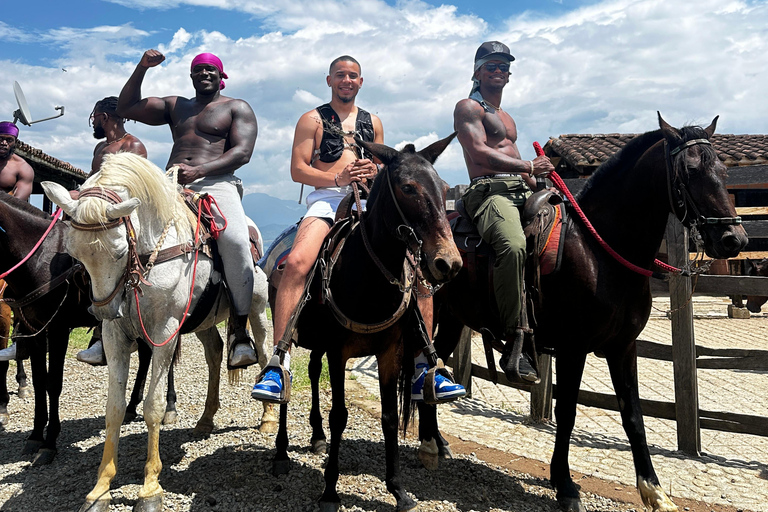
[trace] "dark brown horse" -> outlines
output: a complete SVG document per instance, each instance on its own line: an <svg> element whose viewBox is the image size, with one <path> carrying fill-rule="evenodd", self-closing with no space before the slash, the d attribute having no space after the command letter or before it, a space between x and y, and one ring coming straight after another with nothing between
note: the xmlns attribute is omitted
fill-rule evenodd
<svg viewBox="0 0 768 512"><path fill-rule="evenodd" d="M447 186L431 166L451 140L452 135L416 153L412 144L399 151L380 144L361 143L388 167L374 181L361 224L348 236L335 262L330 280L331 299L322 303L309 301L298 318L298 343L316 353L327 353L332 390L332 407L329 418L331 440L328 463L325 472L325 489L320 499L321 511L337 511L341 502L336 490L339 473L339 450L348 415L344 398L344 369L348 358L375 355L378 362L382 407L382 426L385 440L387 489L395 496L398 511L412 510L416 505L405 490L400 477L397 434L398 426L398 381L413 374L413 354L421 342L415 339L415 296L409 303L404 313L391 325L375 332L363 333L345 328L337 319L329 304L332 300L343 315L360 325L371 325L386 321L402 304L404 295L416 292L413 283L404 291L390 281L392 275L402 278L408 248L421 258L421 268L426 279L433 283L445 282L459 271L461 261L446 220L444 202ZM282 404L273 471L279 473L288 471L288 439L286 427L287 406ZM316 275L309 295L320 297L321 275ZM410 386L405 387L403 399L407 407L410 401ZM367 247L364 238L363 227L371 244ZM371 252L380 260L381 266L372 259Z"/></svg>
<svg viewBox="0 0 768 512"><path fill-rule="evenodd" d="M614 259L599 245L578 219L570 221L560 271L541 278L542 307L537 313L536 344L556 350L557 387L556 406L557 434L551 465L551 479L561 506L568 511L584 511L577 487L571 479L568 461L569 441L575 420L577 397L587 354L596 350L605 354L620 407L623 424L631 446L640 493L645 504L655 512L678 510L661 489L649 455L639 400L636 361L636 339L648 320L651 306L649 278L629 270ZM725 187L726 169L707 140L714 134L717 117L707 129L696 127L673 128L659 117L660 129L638 136L598 169L576 199L602 238L625 259L644 268L650 268L665 232L669 212L675 213L687 226L697 226L703 238L707 254L715 258L733 257L747 245L747 235L736 217ZM496 309L489 301L493 294L487 289L487 278L471 284L466 269L437 293L435 302L438 313L438 330L435 344L439 355L444 358L454 349L464 324L479 331L501 332L498 320L488 320L486 312ZM420 406L420 437L426 440L434 439L445 450L445 443L438 433L434 407Z"/></svg>
<svg viewBox="0 0 768 512"><path fill-rule="evenodd" d="M764 258L756 263L751 260L747 259L747 271L749 276L760 276L764 277L768 276L768 258ZM768 296L748 296L746 306L749 311L753 313L760 313L762 307L768 300Z"/></svg>
<svg viewBox="0 0 768 512"><path fill-rule="evenodd" d="M34 427L22 451L26 455L35 454L35 464L51 463L56 453L56 441L60 432L59 403L63 380L64 360L71 330L76 327L90 327L96 325L96 320L87 310L91 304L84 274L68 274L76 263L64 250L64 239L69 228L65 223L57 222L45 240L29 260L6 277L7 287L5 297L17 300L24 305L14 311L23 319L17 325L16 341L30 355L35 401ZM52 221L52 217L26 202L0 192L0 271L4 272L14 266L27 255L42 236ZM129 407L134 412L126 414L126 422L136 417L136 406L141 400L144 383L152 353L140 346L140 364L135 387ZM60 275L68 278L33 300L27 300L35 290L44 292L49 284ZM170 386L168 395L173 397L174 406L169 408L165 422L170 422L175 414L175 394Z"/></svg>

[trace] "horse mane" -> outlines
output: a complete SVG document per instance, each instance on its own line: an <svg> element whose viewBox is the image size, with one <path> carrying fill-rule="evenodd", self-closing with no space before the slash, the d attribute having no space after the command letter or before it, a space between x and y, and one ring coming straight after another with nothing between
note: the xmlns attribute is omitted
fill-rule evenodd
<svg viewBox="0 0 768 512"><path fill-rule="evenodd" d="M0 195L0 200L8 204L15 209L20 210L35 217L48 221L51 221L51 216L27 202L17 198L3 191Z"/></svg>
<svg viewBox="0 0 768 512"><path fill-rule="evenodd" d="M83 188L99 187L107 189L125 189L131 197L138 198L142 203L139 208L151 208L154 219L163 227L173 220L177 231L180 235L193 229L187 213L187 209L180 199L177 186L166 177L163 171L147 159L132 153L120 152L118 153L105 155L100 171L83 183ZM108 222L106 215L106 202L85 197L78 208L78 222L93 224Z"/></svg>

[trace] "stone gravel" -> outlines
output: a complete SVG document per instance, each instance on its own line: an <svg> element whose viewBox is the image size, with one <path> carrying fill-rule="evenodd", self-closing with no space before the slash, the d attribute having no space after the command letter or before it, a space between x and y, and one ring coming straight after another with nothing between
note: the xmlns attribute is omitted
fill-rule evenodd
<svg viewBox="0 0 768 512"><path fill-rule="evenodd" d="M291 473L276 477L271 474L271 462L274 455L274 434L261 434L258 428L263 406L250 398L249 389L257 369L248 369L243 383L229 386L222 369L221 408L216 416L216 429L209 437L195 437L191 432L203 409L205 398L205 363L202 348L195 338L185 337L181 362L176 369L178 401L178 423L162 427L160 449L164 466L159 479L165 490L164 509L170 511L315 511L324 486L323 471L326 456L312 454L309 449L309 389L294 390L289 415ZM95 482L103 445L107 371L75 361L73 348L66 362L64 390L62 396L62 427L57 456L52 465L37 467L19 454L32 425L33 398L22 400L13 392L9 408L11 423L0 435L0 512L77 511ZM559 510L548 481L494 466L469 453L441 463L439 472L424 470L416 457L417 441L413 433L400 440L401 465L406 488L418 502L420 511L534 512ZM379 419L349 400L349 419L341 449L339 486L343 512L393 511L395 502L384 484L384 448ZM117 474L112 486L112 511L132 511L141 486L146 449L146 429L143 421L122 426ZM583 495L586 510L598 512L633 511L634 507L594 495ZM347 380L351 394L358 393L357 400L372 400L356 382ZM322 391L321 401L326 421L330 403L330 388ZM134 357L132 378L137 363Z"/></svg>

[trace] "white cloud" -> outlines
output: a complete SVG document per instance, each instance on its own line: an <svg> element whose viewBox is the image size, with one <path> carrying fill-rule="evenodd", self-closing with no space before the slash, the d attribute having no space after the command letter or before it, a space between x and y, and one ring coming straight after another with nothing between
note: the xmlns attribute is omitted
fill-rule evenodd
<svg viewBox="0 0 768 512"><path fill-rule="evenodd" d="M34 117L53 115L52 106L65 104L68 113L59 120L22 128L22 139L60 158L88 169L94 142L86 120L95 100L118 93L145 48L162 47L169 57L162 66L149 71L142 90L145 95L190 95L189 62L201 50L219 54L230 77L224 94L248 100L259 119L259 136L251 163L238 172L248 189L295 200L299 187L291 181L288 169L294 126L301 113L330 99L325 77L331 59L348 53L360 60L365 80L357 104L382 118L386 143L393 146L413 140L419 149L453 131L452 107L469 93L473 54L483 39L506 41L517 58L501 105L515 118L519 132L518 146L524 159L534 157L530 142L565 133L644 132L655 128L657 109L675 126L690 122L706 124L718 113L722 133L767 133L763 85L768 79L768 6L763 2L701 0L690 4L660 0L609 0L560 15L516 14L493 33L481 17L461 15L451 4L435 7L413 0L391 6L380 0L296 0L291 2L231 0L140 0L121 4L151 10L154 14L172 17L167 8L202 5L241 12L253 17L254 31L251 37L234 38L226 33L199 31L181 25L170 40L159 40L138 21L124 26L58 30L43 35L45 44L65 44L78 59L66 58L67 73L60 72L60 62L49 68L0 59L0 64L24 85ZM171 144L169 128L130 124L127 128L145 141L152 161L164 167ZM455 141L436 164L440 174L452 185L468 181L461 150ZM30 36L0 23L0 34L19 41ZM10 113L16 108L9 96L0 94L0 111Z"/></svg>

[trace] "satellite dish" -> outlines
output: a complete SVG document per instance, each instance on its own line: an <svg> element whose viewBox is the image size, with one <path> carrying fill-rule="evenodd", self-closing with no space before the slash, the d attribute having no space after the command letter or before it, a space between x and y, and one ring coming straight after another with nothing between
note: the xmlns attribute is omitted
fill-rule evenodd
<svg viewBox="0 0 768 512"><path fill-rule="evenodd" d="M18 121L27 126L40 122L57 118L64 115L64 106L56 106L55 109L61 111L58 115L42 119L31 121L31 114L23 92L19 83L14 80L14 92L19 108L13 113L14 119L14 124Z"/></svg>

